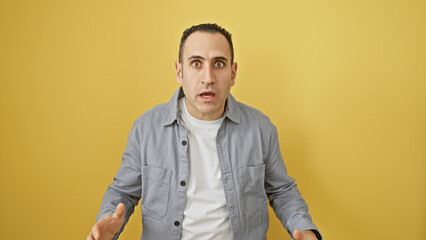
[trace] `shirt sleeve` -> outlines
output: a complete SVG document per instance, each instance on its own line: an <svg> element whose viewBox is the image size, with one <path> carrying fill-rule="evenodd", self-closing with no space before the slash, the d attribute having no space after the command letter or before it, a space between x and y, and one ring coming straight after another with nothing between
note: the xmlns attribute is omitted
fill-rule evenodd
<svg viewBox="0 0 426 240"><path fill-rule="evenodd" d="M272 124L270 135L268 154L265 160L265 188L271 207L273 208L276 215L291 236L295 229L304 231L307 230L313 230L319 239L322 239L317 228L313 223L310 215L308 212L308 207L301 195L295 183L295 180L287 175L287 170L281 155L278 138L277 128Z"/></svg>
<svg viewBox="0 0 426 240"><path fill-rule="evenodd" d="M95 221L98 221L106 216L114 213L117 205L122 202L125 206L125 213L123 226L113 239L117 239L120 234L123 230L133 212L136 205L141 197L141 182L140 149L139 140L136 121L129 135L126 148L123 154L121 165L116 175L115 175L113 183L109 185L104 195L100 210Z"/></svg>

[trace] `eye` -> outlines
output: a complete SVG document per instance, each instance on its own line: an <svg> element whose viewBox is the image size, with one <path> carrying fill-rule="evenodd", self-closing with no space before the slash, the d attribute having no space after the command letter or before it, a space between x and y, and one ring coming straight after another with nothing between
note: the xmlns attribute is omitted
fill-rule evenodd
<svg viewBox="0 0 426 240"><path fill-rule="evenodd" d="M201 63L198 61L193 61L192 64L193 67L197 68L201 66Z"/></svg>
<svg viewBox="0 0 426 240"><path fill-rule="evenodd" d="M217 62L216 62L214 66L217 68L221 68L224 67L224 63L219 61Z"/></svg>

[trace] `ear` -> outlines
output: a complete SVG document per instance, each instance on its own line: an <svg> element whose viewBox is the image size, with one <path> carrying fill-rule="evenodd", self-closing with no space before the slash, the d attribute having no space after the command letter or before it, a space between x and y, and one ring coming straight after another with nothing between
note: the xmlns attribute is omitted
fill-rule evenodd
<svg viewBox="0 0 426 240"><path fill-rule="evenodd" d="M182 64L180 62L176 61L175 60L175 64L176 78L179 85L182 85L182 77L183 73L182 68Z"/></svg>
<svg viewBox="0 0 426 240"><path fill-rule="evenodd" d="M231 67L231 75L232 87L235 83L235 80L236 78L238 65L237 62L234 62Z"/></svg>

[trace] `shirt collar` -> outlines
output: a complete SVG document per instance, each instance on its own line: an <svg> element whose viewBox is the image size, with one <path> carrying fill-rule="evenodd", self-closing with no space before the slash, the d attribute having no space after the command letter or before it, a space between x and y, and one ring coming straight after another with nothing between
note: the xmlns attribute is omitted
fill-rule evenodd
<svg viewBox="0 0 426 240"><path fill-rule="evenodd" d="M177 121L179 115L179 111L178 102L180 98L185 96L182 87L180 87L173 95L169 101L166 105L165 113L163 119L162 124L165 125L169 125ZM225 114L224 112L224 117L229 119L234 122L239 124L241 121L240 112L238 107L238 103L235 99L230 93L229 95L226 103Z"/></svg>

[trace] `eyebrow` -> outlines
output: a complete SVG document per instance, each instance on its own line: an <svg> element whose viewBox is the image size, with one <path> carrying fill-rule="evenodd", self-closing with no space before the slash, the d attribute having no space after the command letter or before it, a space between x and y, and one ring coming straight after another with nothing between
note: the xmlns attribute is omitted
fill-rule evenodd
<svg viewBox="0 0 426 240"><path fill-rule="evenodd" d="M197 55L194 55L190 57L189 56L188 60L195 59L200 59L205 60L205 58L201 56ZM216 56L218 57L214 57L213 60L221 60L228 61L228 59L226 57L222 56Z"/></svg>

